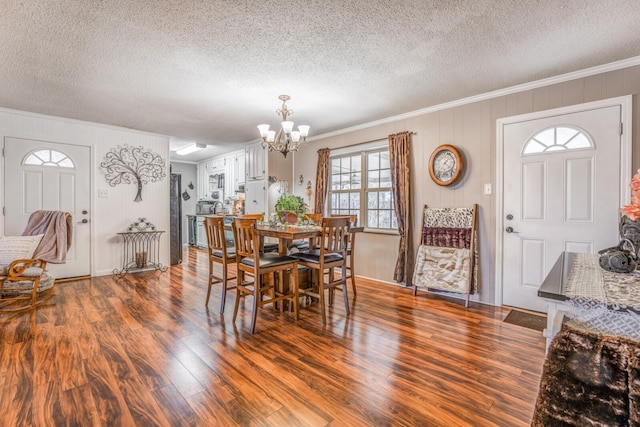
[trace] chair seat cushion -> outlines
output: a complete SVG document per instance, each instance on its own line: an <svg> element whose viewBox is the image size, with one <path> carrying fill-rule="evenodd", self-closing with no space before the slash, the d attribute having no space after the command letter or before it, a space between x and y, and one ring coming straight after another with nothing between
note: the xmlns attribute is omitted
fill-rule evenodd
<svg viewBox="0 0 640 427"><path fill-rule="evenodd" d="M235 248L227 248L227 258L235 258L236 253L235 252ZM213 252L212 250L212 256L219 258L222 258L222 251L218 250L214 250Z"/></svg>
<svg viewBox="0 0 640 427"><path fill-rule="evenodd" d="M271 267L279 265L291 263L298 260L294 258L289 256L284 255L272 254L261 254L259 258L260 268L266 268ZM245 265L255 267L253 258L247 258L243 258L240 262Z"/></svg>
<svg viewBox="0 0 640 427"><path fill-rule="evenodd" d="M34 281L20 281L18 282L5 282L2 291L2 296L7 296L24 294L28 294L32 292ZM37 292L41 292L49 289L53 287L55 280L53 276L48 275L46 271L44 271L40 277L40 283L38 287Z"/></svg>
<svg viewBox="0 0 640 427"><path fill-rule="evenodd" d="M279 244L277 243L265 243L264 246L264 252L277 252L279 248Z"/></svg>
<svg viewBox="0 0 640 427"><path fill-rule="evenodd" d="M301 260L314 263L320 263L320 250L318 249L309 251L301 252L291 255ZM324 255L324 262L327 263L332 262L339 261L343 259L343 255L336 253L329 253Z"/></svg>
<svg viewBox="0 0 640 427"><path fill-rule="evenodd" d="M42 268L38 267L30 267L26 269L25 269L21 276L22 277L36 277L41 275L44 271ZM8 276L8 265L0 265L0 275L4 276Z"/></svg>
<svg viewBox="0 0 640 427"><path fill-rule="evenodd" d="M307 250L309 249L309 245L308 241L294 241L293 244L294 247L301 251L303 250Z"/></svg>

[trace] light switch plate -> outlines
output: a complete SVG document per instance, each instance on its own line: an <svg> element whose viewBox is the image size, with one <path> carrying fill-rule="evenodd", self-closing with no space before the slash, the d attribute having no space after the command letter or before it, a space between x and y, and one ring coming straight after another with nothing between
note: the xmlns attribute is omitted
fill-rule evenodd
<svg viewBox="0 0 640 427"><path fill-rule="evenodd" d="M491 195L492 193L492 184L490 183L485 183L484 186L484 195Z"/></svg>
<svg viewBox="0 0 640 427"><path fill-rule="evenodd" d="M98 197L101 198L108 198L108 190L106 189L99 189L98 192Z"/></svg>

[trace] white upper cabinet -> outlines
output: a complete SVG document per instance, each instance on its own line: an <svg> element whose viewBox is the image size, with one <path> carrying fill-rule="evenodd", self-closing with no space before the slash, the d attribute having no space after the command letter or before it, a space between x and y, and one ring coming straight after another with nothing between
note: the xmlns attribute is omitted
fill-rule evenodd
<svg viewBox="0 0 640 427"><path fill-rule="evenodd" d="M235 170L234 177L238 185L244 185L246 181L246 157L244 149L243 151L238 153L235 158Z"/></svg>
<svg viewBox="0 0 640 427"><path fill-rule="evenodd" d="M207 162L208 166L208 171L210 174L223 173L225 170L225 165L226 159L223 157L219 157L211 159Z"/></svg>
<svg viewBox="0 0 640 427"><path fill-rule="evenodd" d="M207 167L207 161L204 161L197 164L197 193L198 199L206 198L207 193L209 186L208 179L209 175Z"/></svg>
<svg viewBox="0 0 640 427"><path fill-rule="evenodd" d="M246 175L248 180L261 180L265 178L266 168L266 149L261 146L261 142L253 145L248 146L246 150L246 168L247 166Z"/></svg>
<svg viewBox="0 0 640 427"><path fill-rule="evenodd" d="M241 150L229 154L225 156L225 197L235 197L235 191L238 190L240 185L244 185L245 181L245 151Z"/></svg>

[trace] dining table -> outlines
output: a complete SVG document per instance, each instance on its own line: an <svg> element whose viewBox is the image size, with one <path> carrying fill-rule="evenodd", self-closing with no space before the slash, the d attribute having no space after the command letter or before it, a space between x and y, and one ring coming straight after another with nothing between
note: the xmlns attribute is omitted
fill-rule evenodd
<svg viewBox="0 0 640 427"><path fill-rule="evenodd" d="M322 227L315 225L271 225L267 223L258 222L256 225L256 233L262 238L269 237L278 239L278 252L283 255L287 254L288 249L292 246L294 240L309 239L310 247L313 247L313 240L322 235ZM348 229L350 233L362 232L365 228L361 226L353 226Z"/></svg>

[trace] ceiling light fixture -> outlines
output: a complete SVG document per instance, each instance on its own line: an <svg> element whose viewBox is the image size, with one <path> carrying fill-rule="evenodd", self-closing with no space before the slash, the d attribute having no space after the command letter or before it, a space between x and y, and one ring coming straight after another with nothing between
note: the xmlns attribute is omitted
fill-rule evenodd
<svg viewBox="0 0 640 427"><path fill-rule="evenodd" d="M281 127L277 133L269 130L269 124L261 124L257 126L260 132L260 135L263 141L262 146L269 149L269 151L277 151L283 154L286 159L288 152L297 151L300 146L305 143L310 127L306 125L298 125L298 131L293 131L294 122L287 120L289 116L293 114L293 110L287 109L286 103L291 97L287 95L280 95L279 98L283 102L281 108L276 111L276 114L282 117Z"/></svg>
<svg viewBox="0 0 640 427"><path fill-rule="evenodd" d="M180 148L180 149L176 150L176 154L181 155L186 155L203 149L206 148L206 144L202 143L194 143L196 142L189 144Z"/></svg>

